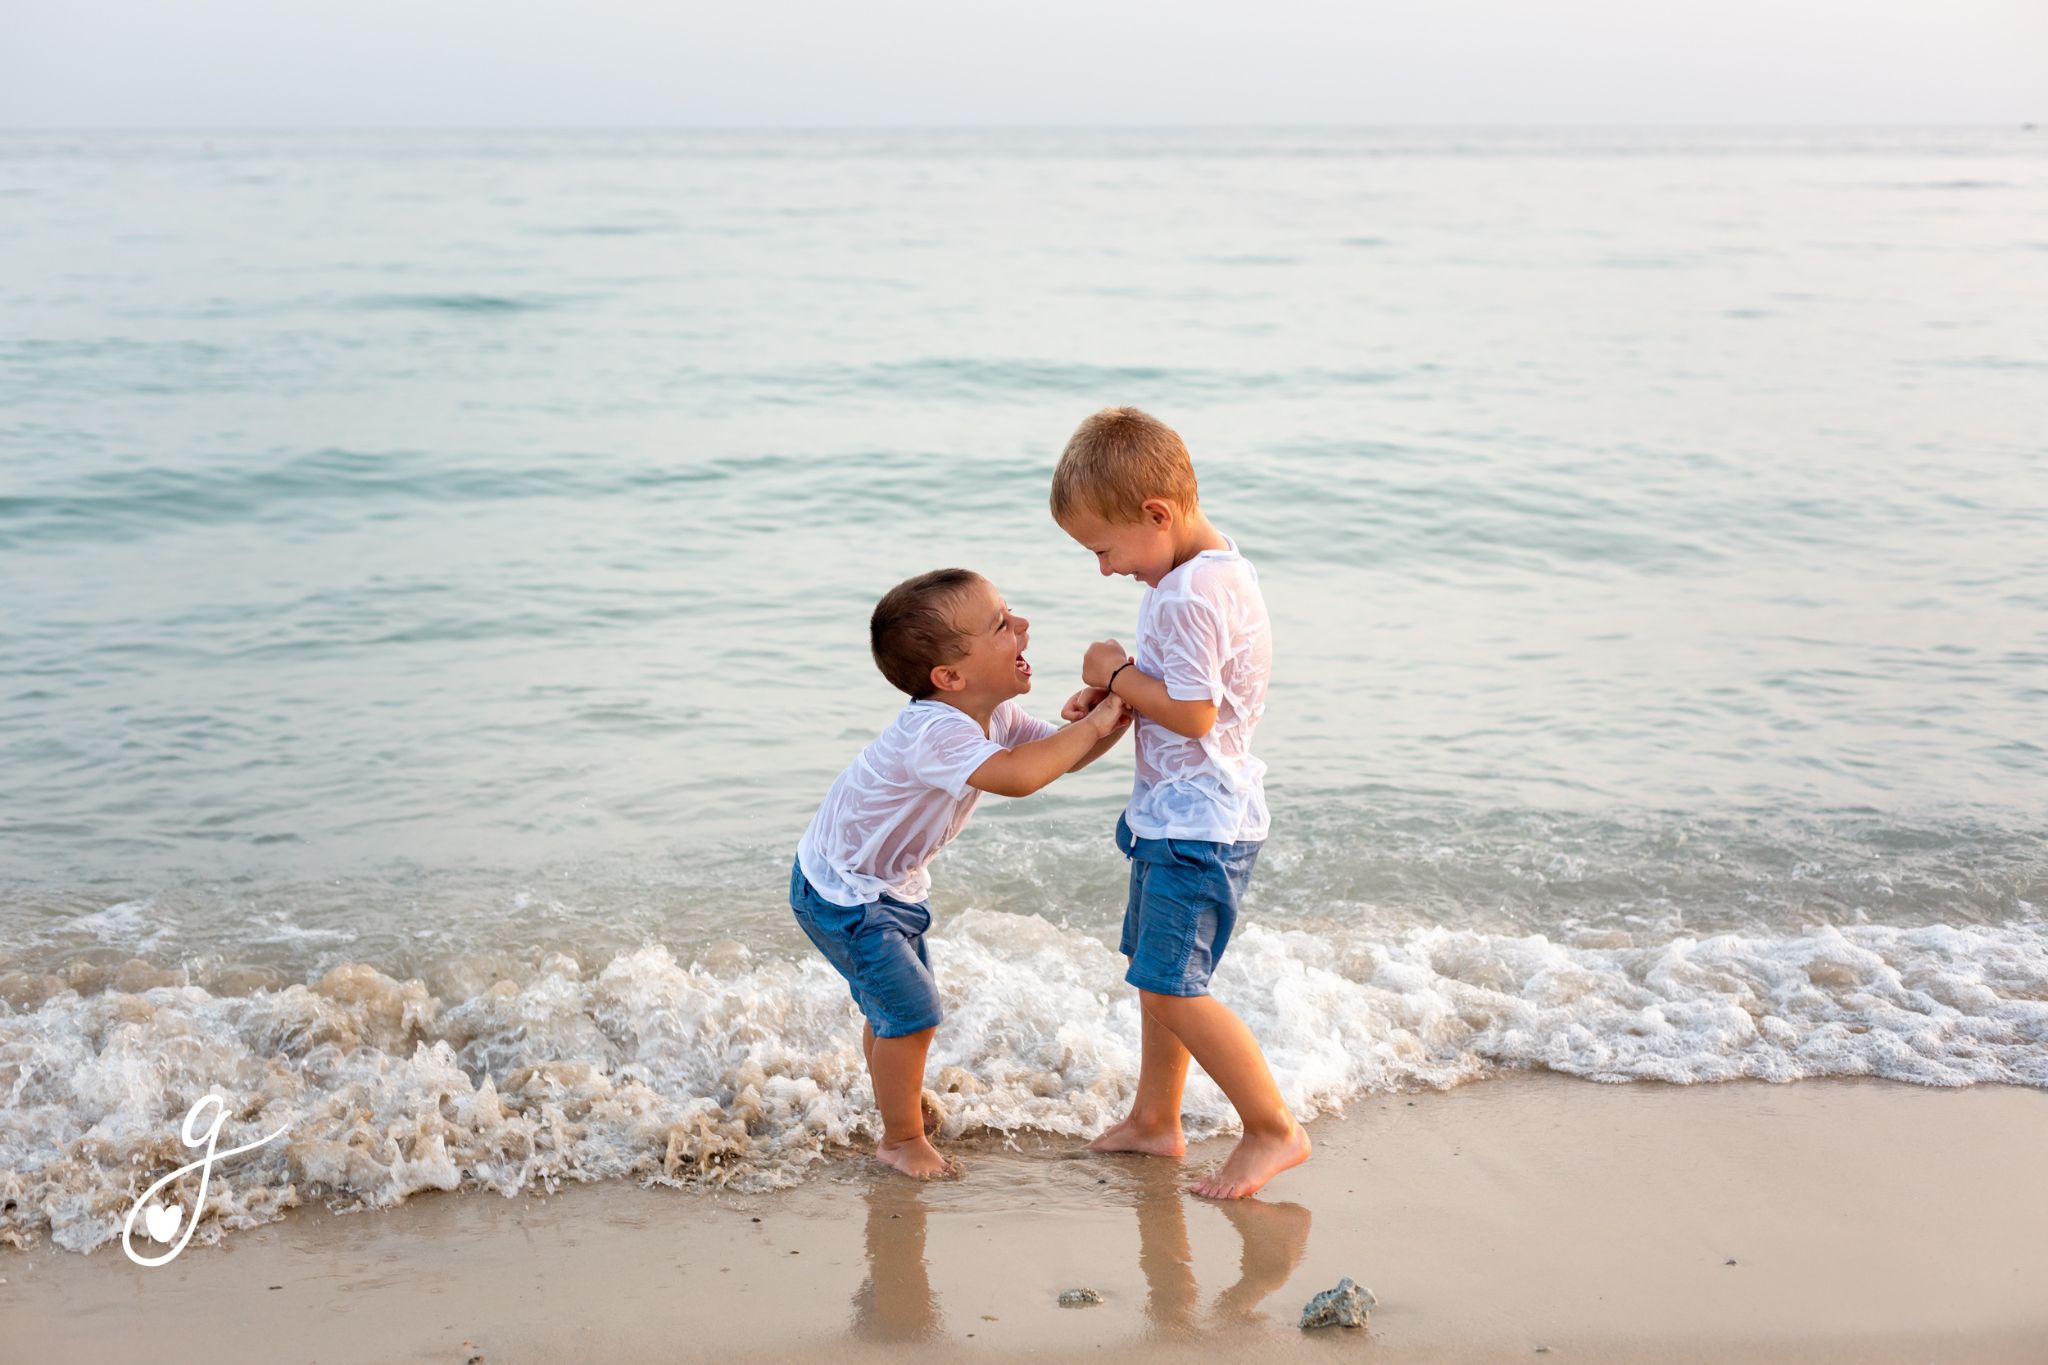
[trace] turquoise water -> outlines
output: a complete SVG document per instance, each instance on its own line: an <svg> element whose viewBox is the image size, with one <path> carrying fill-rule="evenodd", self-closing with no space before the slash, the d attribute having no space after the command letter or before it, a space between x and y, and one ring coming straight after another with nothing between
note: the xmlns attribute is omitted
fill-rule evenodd
<svg viewBox="0 0 2048 1365"><path fill-rule="evenodd" d="M865 656L865 612L892 581L951 562L982 569L1033 622L1034 710L1054 715L1086 641L1132 629L1136 588L1101 579L1045 513L1050 464L1076 421L1109 402L1147 406L1186 435L1211 517L1260 565L1278 641L1263 753L1275 821L1233 990L1301 1107L1533 1064L1612 1079L1871 1073L1940 1083L2048 1081L2048 298L2048 137L2017 131L1734 133L1245 132L0 136L0 1082L13 1083L11 1165L59 1188L23 1219L86 1244L105 1221L76 1143L93 1123L143 1134L210 1084L259 1095L267 1057L289 1058L297 1122L345 1126L344 1080L305 1059L331 1045L400 1111L425 1088L568 1064L592 1087L645 1086L657 1114L737 1125L735 1168L781 1179L859 1124L865 1101L836 983L813 972L781 901L791 848L826 784L898 705ZM1111 761L1030 802L991 802L935 870L940 969L958 1025L948 1063L999 1079L954 1124L1081 1131L1119 1103L1126 1007L1107 948L1123 875L1108 839L1129 769ZM569 1176L637 1171L654 1137L594 1123L609 1145L564 1156ZM1036 1054L1015 1027L1091 1019L1107 1050ZM802 1075L819 1094L767 1119L735 1098ZM156 1068L147 1083L106 1081L121 1046ZM197 1059L160 1065L172 1035L209 1039ZM458 1184L489 1162L450 1139ZM406 1184L335 1183L371 1203Z"/></svg>

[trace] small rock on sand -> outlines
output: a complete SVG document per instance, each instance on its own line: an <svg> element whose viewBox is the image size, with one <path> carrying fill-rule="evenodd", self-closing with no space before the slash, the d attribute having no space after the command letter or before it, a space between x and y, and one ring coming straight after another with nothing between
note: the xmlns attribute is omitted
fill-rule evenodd
<svg viewBox="0 0 2048 1365"><path fill-rule="evenodd" d="M1104 1299L1100 1293L1090 1288L1077 1288L1064 1291L1058 1295L1058 1303L1064 1307L1085 1306L1103 1303Z"/></svg>
<svg viewBox="0 0 2048 1365"><path fill-rule="evenodd" d="M1376 1298L1369 1289L1360 1288L1350 1277L1345 1277L1332 1289L1318 1293L1304 1308L1299 1327L1306 1329L1334 1326L1361 1328L1367 1326L1371 1309L1376 1305Z"/></svg>

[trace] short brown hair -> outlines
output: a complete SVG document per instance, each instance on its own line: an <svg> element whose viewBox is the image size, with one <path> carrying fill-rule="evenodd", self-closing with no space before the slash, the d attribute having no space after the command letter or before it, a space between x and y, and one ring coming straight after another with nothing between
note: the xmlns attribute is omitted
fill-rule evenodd
<svg viewBox="0 0 2048 1365"><path fill-rule="evenodd" d="M966 569L948 568L919 575L894 586L879 600L870 620L871 649L878 668L892 685L916 699L927 699L937 690L929 677L933 668L959 659L966 653L962 634L949 614L970 587L982 581L982 576Z"/></svg>
<svg viewBox="0 0 2048 1365"><path fill-rule="evenodd" d="M1066 445L1053 475L1051 507L1054 520L1063 522L1072 510L1087 508L1111 523L1128 523L1141 519L1143 502L1156 498L1168 500L1184 511L1192 511L1198 504L1196 477L1185 445L1173 429L1136 407L1108 407L1082 421Z"/></svg>

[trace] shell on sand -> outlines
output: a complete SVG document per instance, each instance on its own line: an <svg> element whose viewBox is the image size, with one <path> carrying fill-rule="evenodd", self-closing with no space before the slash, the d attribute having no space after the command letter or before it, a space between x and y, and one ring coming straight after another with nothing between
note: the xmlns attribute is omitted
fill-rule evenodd
<svg viewBox="0 0 2048 1365"><path fill-rule="evenodd" d="M1378 1302L1372 1292L1359 1286L1349 1277L1345 1277L1332 1289L1323 1291L1314 1296L1304 1308L1300 1324L1302 1329L1336 1326L1360 1328L1367 1326L1371 1310Z"/></svg>

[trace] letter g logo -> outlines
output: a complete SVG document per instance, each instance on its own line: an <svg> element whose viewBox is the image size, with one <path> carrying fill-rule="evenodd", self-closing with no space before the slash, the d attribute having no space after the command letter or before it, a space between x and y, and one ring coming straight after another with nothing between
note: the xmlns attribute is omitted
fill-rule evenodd
<svg viewBox="0 0 2048 1365"><path fill-rule="evenodd" d="M165 1175L143 1192L127 1217L122 1232L122 1249L131 1261L142 1267L160 1266L175 1258L189 1242L205 1204L213 1162L258 1148L286 1134L290 1124L257 1141L221 1153L213 1148L225 1118L225 1103L220 1097L210 1094L195 1102L184 1119L181 1136L186 1147L206 1146L206 1155ZM162 1205L151 1202L158 1192L180 1176L196 1168L201 1172L201 1181L192 1216L188 1221L180 1204ZM137 1214L143 1214L146 1232L153 1241L167 1242L177 1235L177 1244L160 1256L147 1259L137 1254L131 1243ZM196 1134L200 1114L210 1103L216 1112L202 1139Z"/></svg>

